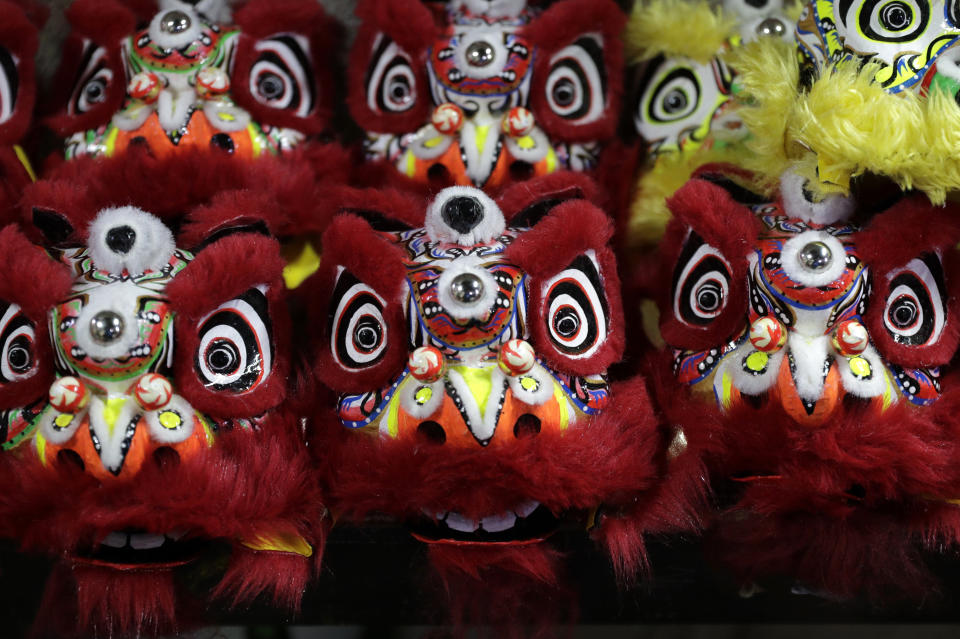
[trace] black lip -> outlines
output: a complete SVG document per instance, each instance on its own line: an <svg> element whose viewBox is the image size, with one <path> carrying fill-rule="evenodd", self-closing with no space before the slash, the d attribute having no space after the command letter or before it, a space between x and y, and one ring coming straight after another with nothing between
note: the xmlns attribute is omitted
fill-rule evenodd
<svg viewBox="0 0 960 639"><path fill-rule="evenodd" d="M454 530L441 521L425 517L419 519L411 524L411 532L416 538L429 543L474 543L478 544L534 542L542 540L552 535L560 527L560 520L552 514L550 510L541 504L533 512L523 519L518 516L517 523L511 528L504 531L493 533L479 529L473 532L465 532Z"/></svg>

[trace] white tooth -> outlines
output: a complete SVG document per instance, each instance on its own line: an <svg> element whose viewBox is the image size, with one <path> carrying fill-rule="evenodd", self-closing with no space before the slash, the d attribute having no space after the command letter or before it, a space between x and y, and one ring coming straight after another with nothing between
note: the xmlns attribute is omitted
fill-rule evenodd
<svg viewBox="0 0 960 639"><path fill-rule="evenodd" d="M447 511L436 511L426 508L422 508L421 512L428 517L437 520L442 520L447 515Z"/></svg>
<svg viewBox="0 0 960 639"><path fill-rule="evenodd" d="M513 509L516 515L522 518L528 517L531 514L540 506L540 502L533 500L525 501Z"/></svg>
<svg viewBox="0 0 960 639"><path fill-rule="evenodd" d="M445 522L448 527L454 530L462 532L474 532L478 529L479 525L476 520L467 519L458 513L452 512L446 516Z"/></svg>
<svg viewBox="0 0 960 639"><path fill-rule="evenodd" d="M117 548L122 548L127 545L128 535L122 532L111 532L101 541L101 545Z"/></svg>
<svg viewBox="0 0 960 639"><path fill-rule="evenodd" d="M175 530L166 533L164 536L174 541L178 540L185 536L188 530L180 529Z"/></svg>
<svg viewBox="0 0 960 639"><path fill-rule="evenodd" d="M481 519L480 525L483 530L490 532L500 532L511 528L515 525L517 518L515 514L511 512L507 512L500 515L488 516Z"/></svg>
<svg viewBox="0 0 960 639"><path fill-rule="evenodd" d="M146 533L140 533L130 535L130 543L131 547L137 550L143 550L157 548L163 545L165 538L163 535L158 535Z"/></svg>

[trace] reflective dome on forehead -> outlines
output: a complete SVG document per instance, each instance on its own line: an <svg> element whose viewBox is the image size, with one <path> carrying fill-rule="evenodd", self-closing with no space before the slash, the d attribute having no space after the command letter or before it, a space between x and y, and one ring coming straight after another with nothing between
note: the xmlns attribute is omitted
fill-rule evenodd
<svg viewBox="0 0 960 639"><path fill-rule="evenodd" d="M814 0L805 7L797 23L795 33L799 49L805 58L819 68L845 60L856 59L869 60L883 65L875 79L888 91L894 93L909 89L926 93L931 85L943 82L948 86L951 94L956 93L956 84L960 77L955 60L960 53L957 49L957 40L960 34L960 2L935 0Z"/></svg>

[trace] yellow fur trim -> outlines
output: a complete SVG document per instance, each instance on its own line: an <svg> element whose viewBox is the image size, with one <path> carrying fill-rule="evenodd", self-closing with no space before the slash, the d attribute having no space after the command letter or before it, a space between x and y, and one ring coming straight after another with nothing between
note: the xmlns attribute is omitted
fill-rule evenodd
<svg viewBox="0 0 960 639"><path fill-rule="evenodd" d="M792 46L783 46L767 38L732 51L730 63L739 71L740 98L746 101L739 113L753 135L747 145L755 155L746 158L745 167L763 174L772 183L788 166L798 165L802 174L812 179L807 188L819 195L849 192L850 180L866 172L886 176L905 189L923 190L936 205L944 201L947 191L960 189L960 110L951 96L934 88L925 99L912 91L890 94L874 81L878 66L851 61L823 71L804 94L796 91L799 66Z"/></svg>
<svg viewBox="0 0 960 639"><path fill-rule="evenodd" d="M720 162L743 165L745 152L739 145L728 147L702 147L692 153L669 153L658 156L653 166L643 171L635 188L635 195L630 206L630 216L627 229L629 246L640 249L655 246L663 236L665 228L671 217L666 205L666 199L687 182L694 171L705 164Z"/></svg>
<svg viewBox="0 0 960 639"><path fill-rule="evenodd" d="M708 2L690 2L686 0L652 0L645 2L636 2L625 31L625 47L629 63L636 63L651 59L659 55L687 57L701 63L705 63L722 50L726 41L738 32L735 18L723 14L719 9L712 8Z"/></svg>

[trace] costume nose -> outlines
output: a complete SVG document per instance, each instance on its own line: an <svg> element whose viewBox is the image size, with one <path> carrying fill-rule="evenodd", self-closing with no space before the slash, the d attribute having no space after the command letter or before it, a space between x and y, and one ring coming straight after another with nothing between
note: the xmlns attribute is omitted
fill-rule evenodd
<svg viewBox="0 0 960 639"><path fill-rule="evenodd" d="M122 225L111 228L107 233L105 240L108 248L115 253L123 255L128 254L136 243L137 235L133 228L127 225Z"/></svg>
<svg viewBox="0 0 960 639"><path fill-rule="evenodd" d="M107 345L116 341L122 337L124 332L124 321L122 317L113 311L105 310L97 313L90 321L90 331L91 337L95 343L102 345Z"/></svg>
<svg viewBox="0 0 960 639"><path fill-rule="evenodd" d="M458 196L450 199L444 204L441 212L444 222L460 234L466 234L480 224L484 216L484 210L482 204L477 198L469 196Z"/></svg>

